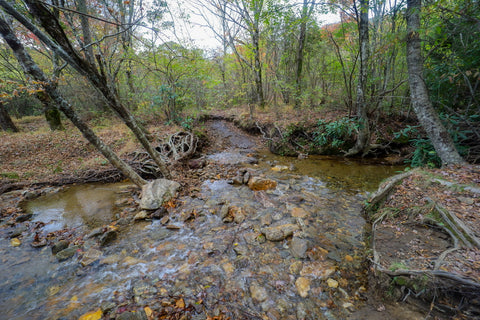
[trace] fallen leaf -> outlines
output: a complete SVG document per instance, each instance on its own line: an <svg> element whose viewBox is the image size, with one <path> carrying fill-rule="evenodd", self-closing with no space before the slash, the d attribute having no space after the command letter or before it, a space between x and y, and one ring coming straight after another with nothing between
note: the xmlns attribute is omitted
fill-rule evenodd
<svg viewBox="0 0 480 320"><path fill-rule="evenodd" d="M185 303L183 299L184 298L181 298L177 300L176 303L176 307L179 308L183 308L181 309L185 308Z"/></svg>
<svg viewBox="0 0 480 320"><path fill-rule="evenodd" d="M144 307L144 310L146 315L149 319L152 318L153 320L153 312L151 308L147 306L148 307Z"/></svg>

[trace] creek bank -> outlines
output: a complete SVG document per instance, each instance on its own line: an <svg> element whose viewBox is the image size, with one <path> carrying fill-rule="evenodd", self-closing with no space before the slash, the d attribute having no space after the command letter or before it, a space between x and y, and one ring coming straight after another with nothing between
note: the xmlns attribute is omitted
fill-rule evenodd
<svg viewBox="0 0 480 320"><path fill-rule="evenodd" d="M217 115L203 115L198 121L213 120L221 120L231 122L246 132L261 136L272 153L284 156L305 157L309 155L332 155L343 156L355 143L357 129L354 120L345 116L341 118L338 114L333 118L327 115L327 119L317 118L308 118L304 120L276 121L252 118L248 113L221 116ZM402 164L412 151L409 141L410 137L403 135L398 139L392 132L401 131L401 122L410 123L410 119L389 119L384 119L377 127L371 138L371 149L361 157L377 158L380 163L397 164ZM388 129L386 123L392 124Z"/></svg>
<svg viewBox="0 0 480 320"><path fill-rule="evenodd" d="M207 154L221 153L228 159L230 153L258 159L258 164L240 161L223 163L214 157L203 156L188 173L192 180L182 180L179 196L157 210L141 210L138 205L139 191L136 187L127 188L114 202L116 206L109 222L99 226L55 231L46 238L51 244L65 240L58 248L74 254L60 263L49 248L32 249L28 245L33 239L34 229L20 231L18 246L2 251L4 265L11 269L31 271L10 278L8 270L4 271L5 283L1 289L6 314L11 319L21 319L29 308L40 318L77 318L82 316L99 315L107 319L129 318L133 315L204 320L213 317L225 319L345 319L364 299L366 284L363 271L363 227L365 222L359 213L364 196L362 184L348 183L354 180L366 180L354 175L366 167L343 164L336 174L338 162L327 159L271 159L255 152L252 148L255 137L246 136L228 123L213 122L209 127L214 138L207 148ZM15 222L24 213L11 206L12 216L4 221L11 223L1 234L14 226L32 224L31 220ZM372 166L373 174L376 184L380 178L380 167ZM312 177L313 169L325 163L327 173L318 172ZM102 245L101 238L106 234L115 234L111 241ZM12 192L4 197L23 197L21 193ZM264 183L255 185L256 192L249 185L250 180ZM386 176L394 172L389 167ZM40 267L48 270L38 273ZM29 281L36 279L34 287ZM34 298L29 295L33 288Z"/></svg>
<svg viewBox="0 0 480 320"><path fill-rule="evenodd" d="M470 166L430 170L424 169L416 169L388 179L371 198L367 206L367 212L372 225L372 279L376 292L386 292L385 298L392 300L423 304L427 312L444 316L471 319L480 317L480 240L480 166Z"/></svg>

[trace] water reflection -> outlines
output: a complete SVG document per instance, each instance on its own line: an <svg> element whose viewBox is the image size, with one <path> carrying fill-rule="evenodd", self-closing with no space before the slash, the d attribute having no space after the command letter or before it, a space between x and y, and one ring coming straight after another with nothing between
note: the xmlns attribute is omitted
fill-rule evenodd
<svg viewBox="0 0 480 320"><path fill-rule="evenodd" d="M391 176L397 172L405 170L405 166L393 165L382 165L366 160L354 160L341 157L319 156L310 156L306 159L300 159L292 157L285 157L273 155L266 151L260 153L260 158L264 160L259 162L259 166L265 168L276 165L281 165L291 168L290 173L298 175L313 177L318 178L324 182L328 188L349 190L350 191L373 191L377 189L379 184L382 180ZM276 175L284 175L284 173L279 173Z"/></svg>
<svg viewBox="0 0 480 320"><path fill-rule="evenodd" d="M44 231L49 232L60 230L67 227L73 228L85 225L90 228L94 228L109 223L112 219L114 212L115 202L118 197L118 192L128 184L88 184L69 187L67 190L41 197L27 203L25 210L30 213L34 214L33 221L41 221L46 223Z"/></svg>

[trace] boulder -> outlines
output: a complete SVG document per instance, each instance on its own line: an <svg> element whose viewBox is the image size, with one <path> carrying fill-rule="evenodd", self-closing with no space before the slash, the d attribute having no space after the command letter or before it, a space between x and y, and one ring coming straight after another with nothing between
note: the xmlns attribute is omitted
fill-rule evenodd
<svg viewBox="0 0 480 320"><path fill-rule="evenodd" d="M148 210L155 210L160 208L164 202L168 201L175 196L180 184L174 181L169 180L165 179L157 179L148 183L142 187L142 195L141 199L140 204L141 209Z"/></svg>

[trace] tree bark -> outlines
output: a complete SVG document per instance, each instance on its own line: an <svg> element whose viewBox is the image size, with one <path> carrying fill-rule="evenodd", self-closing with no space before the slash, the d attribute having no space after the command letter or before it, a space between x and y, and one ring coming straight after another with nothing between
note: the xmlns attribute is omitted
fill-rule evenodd
<svg viewBox="0 0 480 320"><path fill-rule="evenodd" d="M3 131L4 131L18 132L19 130L18 129L12 120L5 107L3 103L0 100L0 126Z"/></svg>
<svg viewBox="0 0 480 320"><path fill-rule="evenodd" d="M60 130L64 130L61 120L61 115L59 109L56 108L55 104L49 96L44 92L40 92L36 94L38 100L43 104L45 118L49 126L51 131ZM53 83L50 85L54 85Z"/></svg>
<svg viewBox="0 0 480 320"><path fill-rule="evenodd" d="M74 124L82 133L84 137L102 153L110 162L114 166L122 172L126 177L139 186L148 183L142 178L128 165L122 160L106 145L99 138L77 114L69 103L61 95L58 91L55 85L50 82L43 72L35 63L24 47L15 35L13 31L1 15L0 17L0 34L12 50L19 63L22 67L25 73L31 76L36 80L44 84L44 88L49 97L54 101L56 105Z"/></svg>
<svg viewBox="0 0 480 320"><path fill-rule="evenodd" d="M426 132L436 151L442 162L442 165L457 164L464 164L465 162L456 149L452 140L449 134L439 118L430 100L428 90L425 82L423 78L423 61L421 53L421 41L419 36L420 24L421 0L407 0L407 10L406 14L407 26L407 61L410 92L413 108L419 121Z"/></svg>
<svg viewBox="0 0 480 320"><path fill-rule="evenodd" d="M358 133L355 145L347 152L346 156L350 156L358 154L362 152L365 154L369 147L370 134L369 121L367 111L366 92L368 76L369 44L369 23L368 18L369 4L369 0L359 0L360 6L358 14L359 43L360 55L359 76L357 86L356 110L358 121Z"/></svg>

